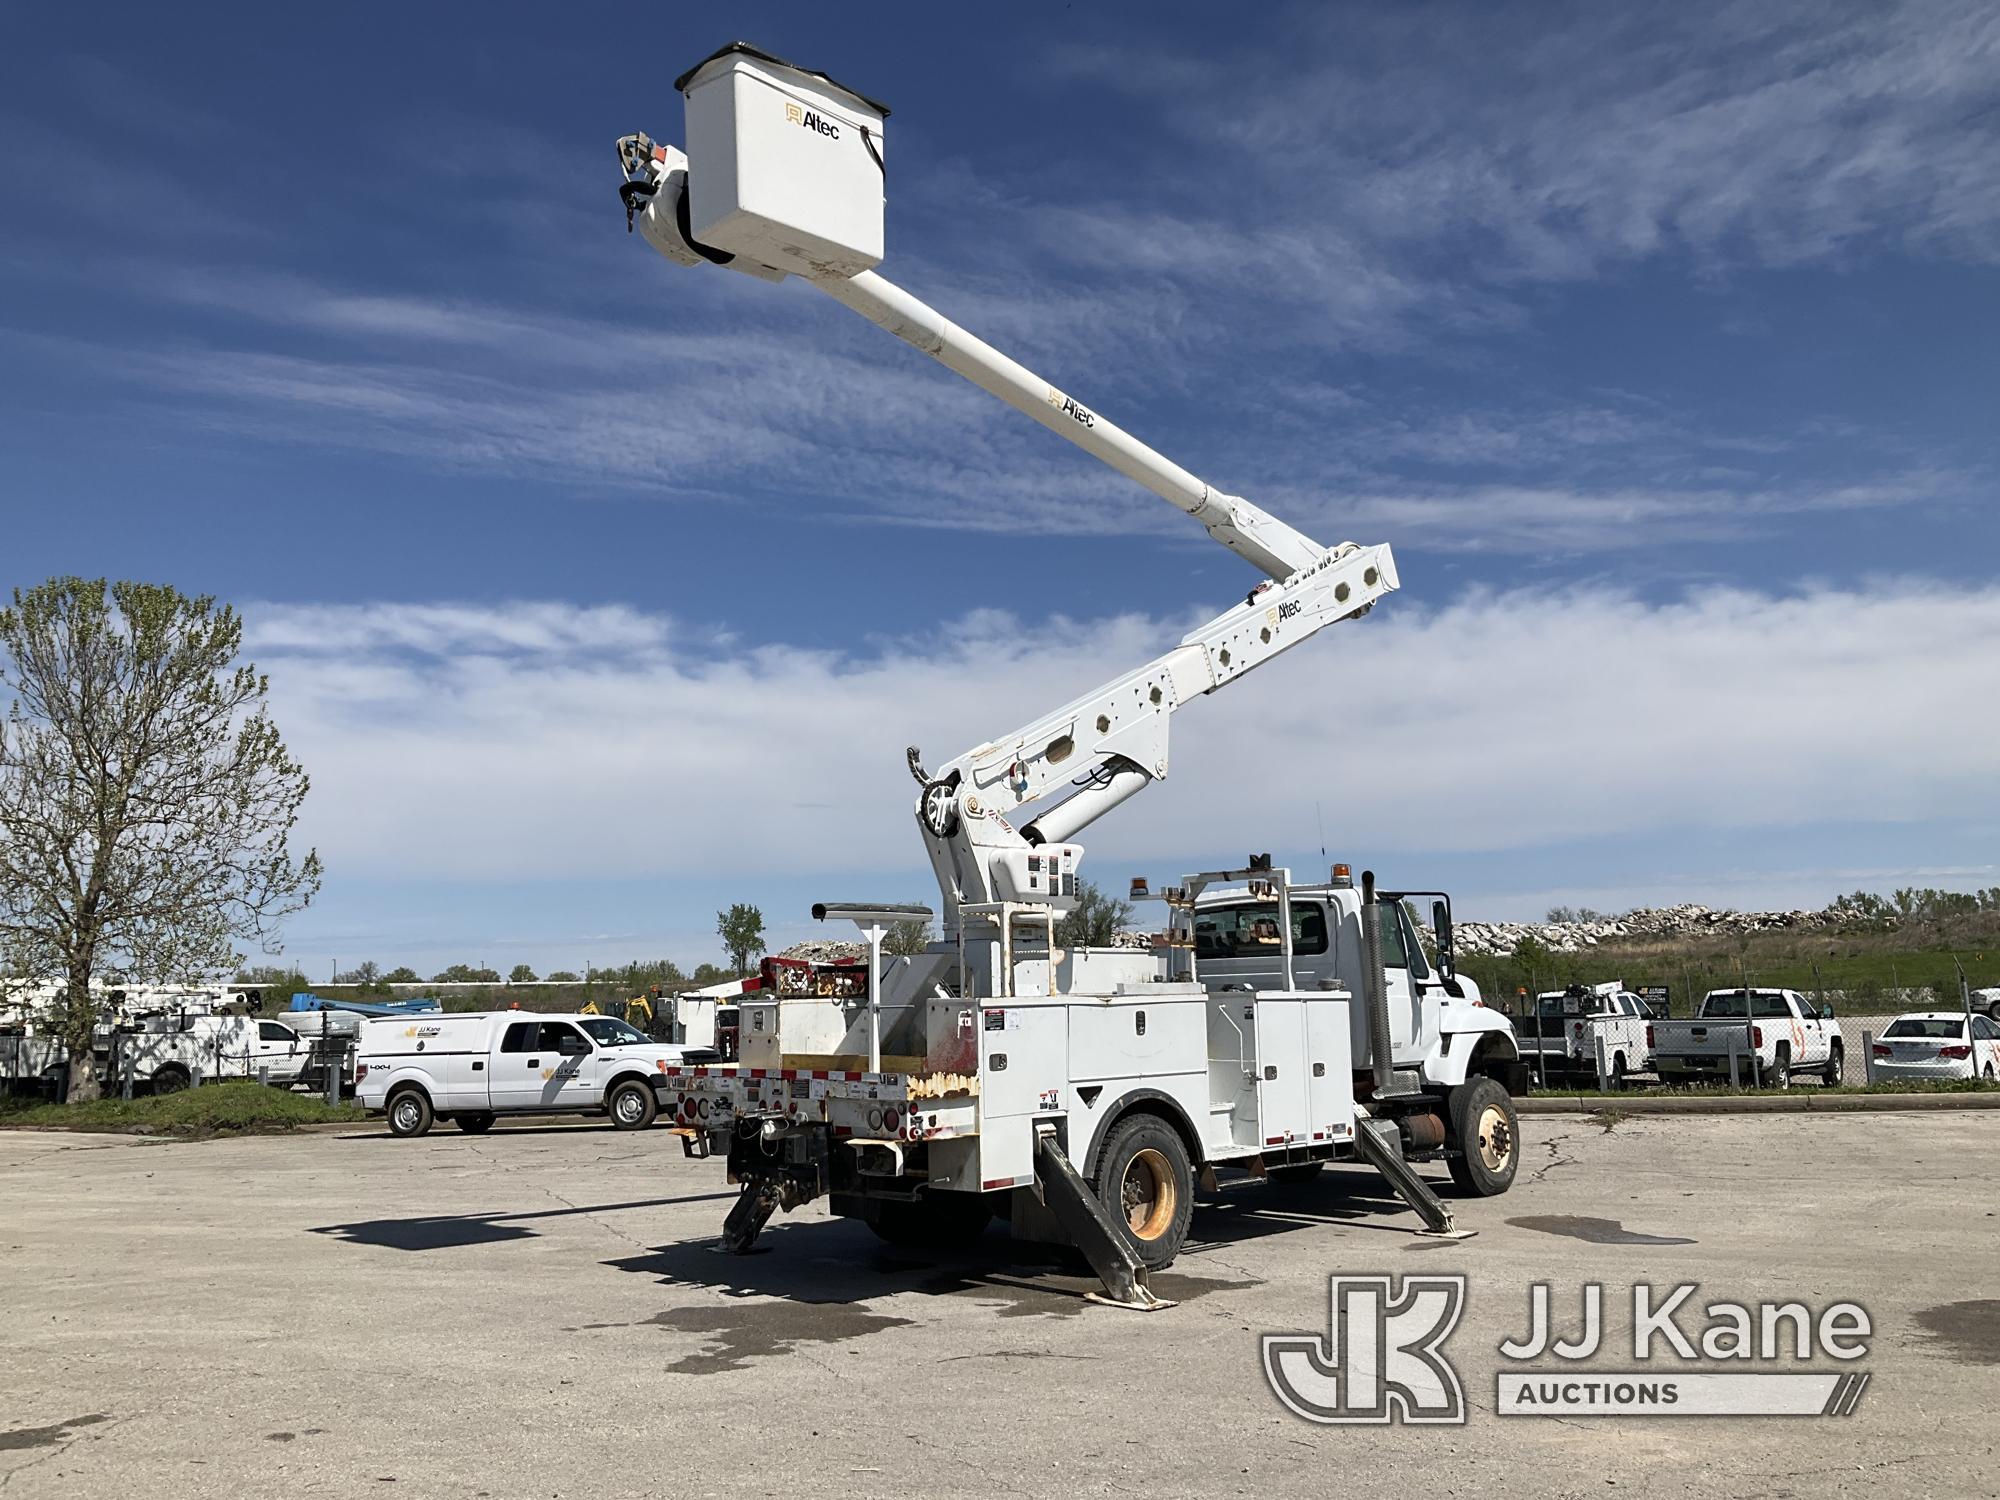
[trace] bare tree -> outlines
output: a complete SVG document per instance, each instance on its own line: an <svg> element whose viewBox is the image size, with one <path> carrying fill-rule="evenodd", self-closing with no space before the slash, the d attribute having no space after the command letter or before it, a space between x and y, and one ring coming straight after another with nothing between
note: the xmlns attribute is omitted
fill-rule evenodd
<svg viewBox="0 0 2000 1500"><path fill-rule="evenodd" d="M57 1025L71 1057L71 1098L95 1098L100 1084L89 1061L96 1016L90 989L94 978L183 983L234 970L243 959L235 944L254 940L269 952L281 918L304 908L318 891L322 867L314 851L295 861L286 847L309 781L289 755L266 711L267 679L237 660L243 624L231 608L163 586L60 578L22 592L0 614L0 697L10 701L0 732L0 971L60 980Z"/></svg>

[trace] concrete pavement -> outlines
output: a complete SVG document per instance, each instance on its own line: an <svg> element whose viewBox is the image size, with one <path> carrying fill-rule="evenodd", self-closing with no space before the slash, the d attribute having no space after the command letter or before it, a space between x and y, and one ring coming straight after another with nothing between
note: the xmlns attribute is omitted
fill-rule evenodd
<svg viewBox="0 0 2000 1500"><path fill-rule="evenodd" d="M807 1210L774 1224L759 1255L731 1259L706 1248L729 1202L719 1163L686 1161L669 1134L503 1124L488 1135L394 1140L374 1131L190 1143L0 1131L0 1495L400 1496L1413 1494L1944 1495L1993 1493L2000 1466L1991 1422L2000 1388L1999 1114L1763 1117L1529 1121L1521 1180L1507 1197L1458 1205L1475 1240L1420 1240L1374 1178L1358 1169L1329 1173L1310 1188L1233 1187L1195 1216L1196 1244L1158 1284L1180 1307L1142 1315L1085 1303L1086 1278L1016 1253L998 1230L975 1255L936 1261L880 1246L865 1228ZM1550 1419L1493 1415L1499 1341L1523 1333L1531 1281L1553 1281L1558 1318L1573 1323L1581 1281L1628 1308L1631 1283L1699 1281L1707 1298L1861 1301L1875 1320L1868 1395L1848 1419ZM1316 1427L1282 1410L1260 1373L1260 1333L1326 1331L1329 1272L1468 1273L1468 1311L1449 1345L1473 1407L1465 1427ZM1599 1362L1629 1369L1629 1347Z"/></svg>

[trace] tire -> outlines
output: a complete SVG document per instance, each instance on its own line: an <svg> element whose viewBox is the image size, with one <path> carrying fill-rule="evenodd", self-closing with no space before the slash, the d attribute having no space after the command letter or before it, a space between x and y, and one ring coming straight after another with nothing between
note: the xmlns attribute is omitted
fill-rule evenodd
<svg viewBox="0 0 2000 1500"><path fill-rule="evenodd" d="M1520 1127L1513 1101L1497 1081L1483 1076L1470 1079L1447 1094L1447 1142L1453 1149L1447 1160L1453 1183L1464 1193L1486 1198L1507 1192L1517 1174L1520 1157Z"/></svg>
<svg viewBox="0 0 2000 1500"><path fill-rule="evenodd" d="M187 1070L177 1065L169 1065L156 1072L152 1079L152 1091L157 1096L167 1095L181 1092L191 1086L192 1079Z"/></svg>
<svg viewBox="0 0 2000 1500"><path fill-rule="evenodd" d="M1982 1075L1985 1081L1989 1082L1993 1082L1996 1076L1994 1063L1989 1062L1985 1067Z"/></svg>
<svg viewBox="0 0 2000 1500"><path fill-rule="evenodd" d="M1837 1041L1831 1045L1828 1061L1821 1075L1823 1084L1829 1088L1840 1084L1844 1075L1844 1049L1841 1043Z"/></svg>
<svg viewBox="0 0 2000 1500"><path fill-rule="evenodd" d="M928 1196L915 1202L887 1201L877 1204L875 1214L866 1221L877 1236L889 1244L907 1248L940 1249L963 1249L983 1235L992 1218L992 1208L983 1194L945 1193Z"/></svg>
<svg viewBox="0 0 2000 1500"><path fill-rule="evenodd" d="M1761 1086L1771 1090L1784 1090L1789 1088L1790 1076L1790 1056L1788 1047L1781 1046L1776 1049L1771 1065L1762 1070Z"/></svg>
<svg viewBox="0 0 2000 1500"><path fill-rule="evenodd" d="M393 1136L411 1138L425 1135L431 1128L435 1117L430 1099L419 1087L405 1087L388 1098L386 1106L389 1130Z"/></svg>
<svg viewBox="0 0 2000 1500"><path fill-rule="evenodd" d="M1148 1270L1162 1269L1171 1264L1185 1243L1193 1211L1194 1179L1188 1151L1177 1130L1158 1116L1135 1113L1113 1127L1105 1143L1092 1183L1094 1193Z"/></svg>
<svg viewBox="0 0 2000 1500"><path fill-rule="evenodd" d="M453 1122L460 1131L470 1134L479 1134L488 1131L496 1122L496 1115L490 1112L467 1112L454 1115Z"/></svg>
<svg viewBox="0 0 2000 1500"><path fill-rule="evenodd" d="M1266 1175L1267 1181L1271 1186L1292 1187L1308 1184L1317 1179L1326 1164L1323 1160L1268 1168Z"/></svg>
<svg viewBox="0 0 2000 1500"><path fill-rule="evenodd" d="M652 1125L657 1114L657 1098L649 1084L635 1079L627 1079L616 1085L606 1101L608 1113L615 1127L620 1130L641 1130Z"/></svg>
<svg viewBox="0 0 2000 1500"><path fill-rule="evenodd" d="M1623 1053L1619 1052L1614 1057L1609 1084L1610 1090L1623 1092L1629 1087L1626 1059Z"/></svg>

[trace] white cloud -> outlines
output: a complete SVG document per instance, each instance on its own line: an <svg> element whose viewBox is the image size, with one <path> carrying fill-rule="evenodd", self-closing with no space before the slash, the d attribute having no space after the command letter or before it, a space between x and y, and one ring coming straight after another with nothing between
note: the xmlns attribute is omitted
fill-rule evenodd
<svg viewBox="0 0 2000 1500"><path fill-rule="evenodd" d="M1417 852L1499 850L1576 838L1626 835L1657 842L1666 861L1685 830L1754 828L2000 817L2000 591L1881 579L1864 592L1816 590L1786 597L1714 589L1654 603L1607 591L1472 593L1438 610L1398 597L1176 718L1173 777L1087 835L1100 877L1126 859L1174 860L1188 850L1302 842L1319 803L1334 843ZM936 763L1161 650L1185 623L1122 618L1027 625L990 612L870 654L787 645L731 646L638 611L536 606L251 606L251 654L271 675L278 722L314 779L305 832L327 856L331 878L490 879L905 872L920 860L901 748L914 742Z"/></svg>

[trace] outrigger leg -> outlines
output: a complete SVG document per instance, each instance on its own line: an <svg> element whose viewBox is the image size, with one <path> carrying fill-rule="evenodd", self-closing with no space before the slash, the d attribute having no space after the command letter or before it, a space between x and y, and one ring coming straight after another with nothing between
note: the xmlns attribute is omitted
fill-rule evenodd
<svg viewBox="0 0 2000 1500"><path fill-rule="evenodd" d="M1156 1296L1147 1285L1148 1271L1060 1147L1052 1129L1038 1133L1035 1158L1035 1175L1047 1208L1089 1262L1105 1288L1103 1296L1092 1294L1092 1299L1135 1310L1161 1310L1175 1305Z"/></svg>
<svg viewBox="0 0 2000 1500"><path fill-rule="evenodd" d="M1361 1117L1356 1120L1355 1145L1358 1153L1380 1172L1424 1222L1426 1228L1419 1232L1428 1236L1457 1239L1469 1238L1478 1231L1457 1229L1451 1211L1430 1189L1411 1167L1403 1155L1400 1134L1394 1122Z"/></svg>

